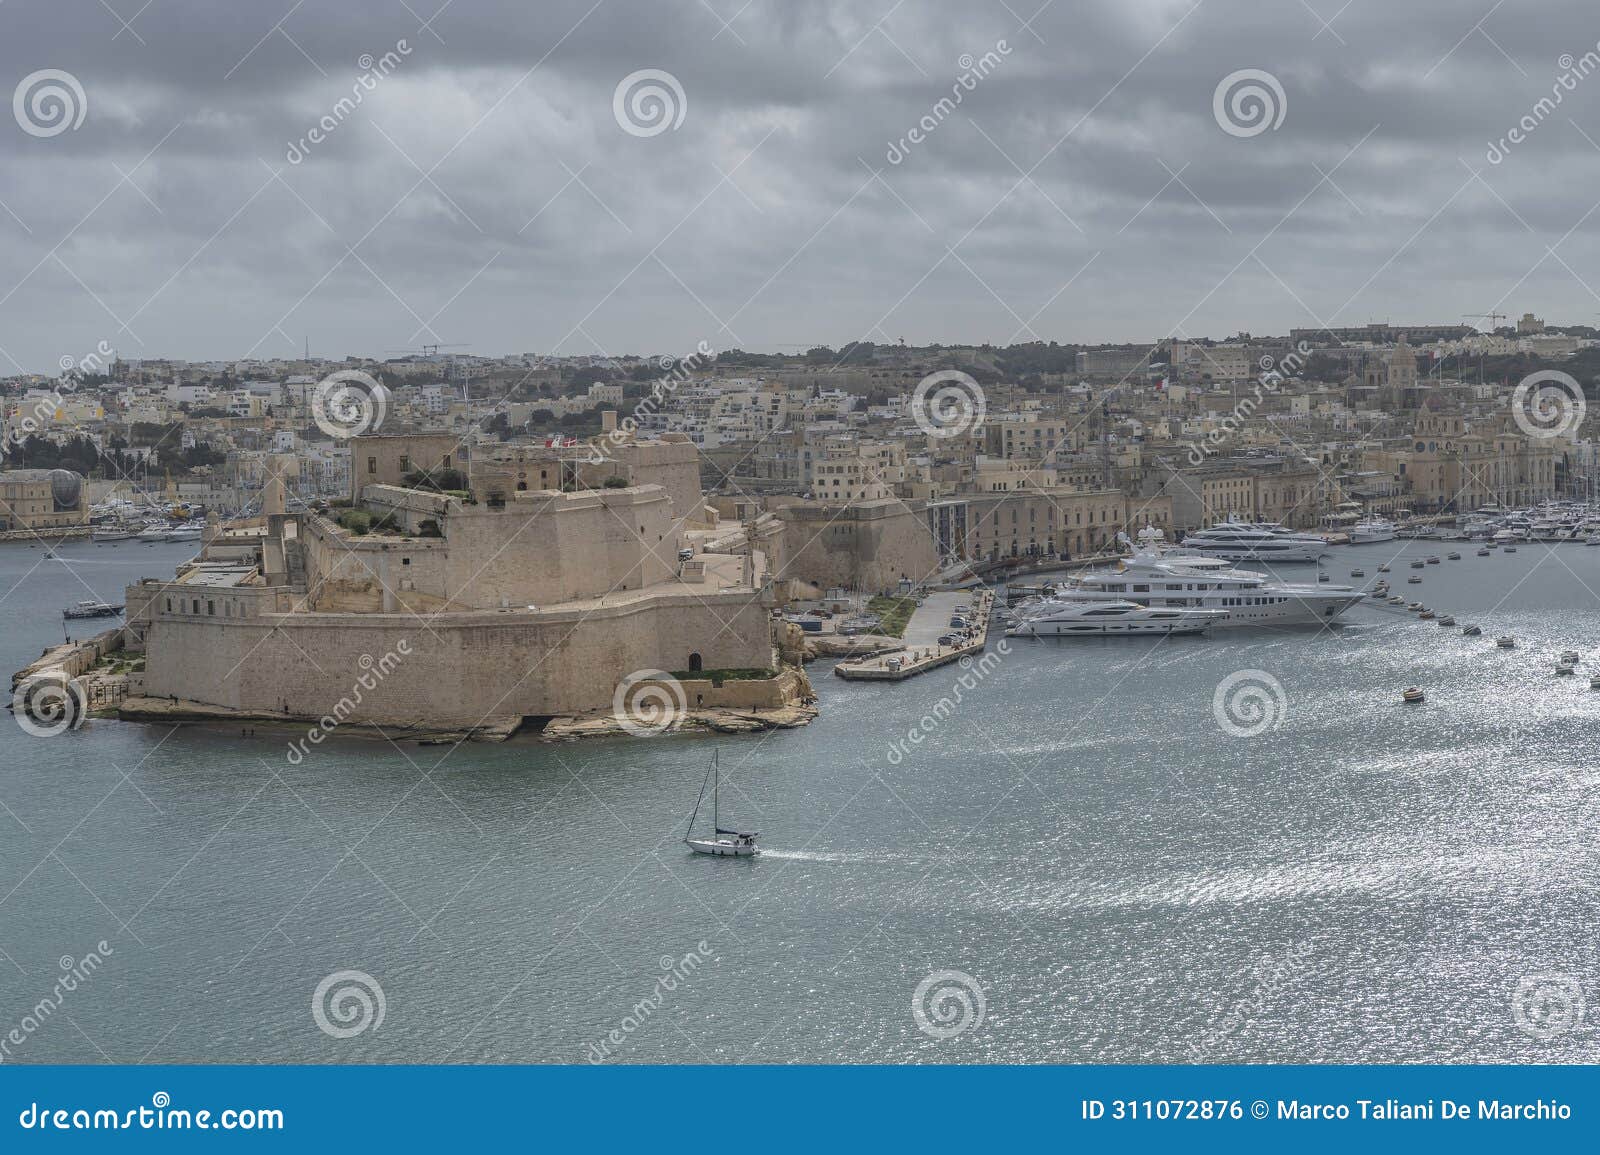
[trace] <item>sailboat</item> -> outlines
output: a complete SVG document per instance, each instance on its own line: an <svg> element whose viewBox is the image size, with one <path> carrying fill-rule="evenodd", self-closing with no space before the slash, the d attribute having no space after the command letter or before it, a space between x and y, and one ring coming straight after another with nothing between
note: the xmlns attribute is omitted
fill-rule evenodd
<svg viewBox="0 0 1600 1155"><path fill-rule="evenodd" d="M684 839L685 843L696 853L719 856L756 856L759 852L754 842L760 832L746 833L720 827L719 795L720 775L717 753L714 749L712 766L707 775L713 786L713 818L714 836L710 839L692 837L695 820L704 795L704 781Z"/></svg>

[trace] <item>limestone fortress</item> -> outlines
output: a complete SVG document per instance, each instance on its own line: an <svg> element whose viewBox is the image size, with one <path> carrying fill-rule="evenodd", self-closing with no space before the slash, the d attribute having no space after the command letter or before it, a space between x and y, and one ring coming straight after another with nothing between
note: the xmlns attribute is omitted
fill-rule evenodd
<svg viewBox="0 0 1600 1155"><path fill-rule="evenodd" d="M322 512L288 513L281 477L269 477L259 517L207 524L201 553L169 579L146 579L128 588L126 646L147 656L142 681L123 705L123 717L317 719L420 730L506 734L528 722L612 712L621 685L642 675L672 674L671 691L689 711L727 707L781 712L811 699L804 673L782 667L768 563L755 532L730 534L703 500L696 446L674 433L658 441L572 449L508 444L465 448L451 436L424 434L354 438L351 499Z"/></svg>

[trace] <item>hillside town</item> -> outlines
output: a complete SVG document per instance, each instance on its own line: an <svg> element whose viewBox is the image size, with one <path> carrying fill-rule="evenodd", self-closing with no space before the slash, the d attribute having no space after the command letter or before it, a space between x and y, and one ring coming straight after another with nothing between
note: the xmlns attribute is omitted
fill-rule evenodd
<svg viewBox="0 0 1600 1155"><path fill-rule="evenodd" d="M518 446L581 458L583 445L656 440L673 433L697 448L704 491L736 520L768 513L795 524L823 509L869 520L887 511L926 527L934 558L856 559L855 570L815 576L870 590L938 564L1091 552L1146 524L1187 531L1230 517L1333 530L1366 516L1420 516L1586 494L1595 477L1594 444L1582 425L1523 428L1512 405L1516 385L1534 371L1562 371L1586 383L1600 366L1595 329L1552 328L1530 315L1489 333L1461 325L1394 325L1117 346L903 347L860 343L781 356L710 350L703 344L686 357L478 357L427 348L391 361L298 359L223 363L119 359L107 346L54 378L21 375L0 380L5 452L0 531L37 530L194 510L232 516L258 511L273 463L284 464L288 509L349 495L360 480L346 429L316 414L318 384L331 376L368 375L379 386L380 432L443 434L460 443L460 461ZM86 479L78 509L45 508L28 488L30 471L68 469Z"/></svg>
<svg viewBox="0 0 1600 1155"><path fill-rule="evenodd" d="M780 356L698 346L686 357L476 357L429 347L399 358L198 363L122 359L108 349L54 377L5 381L5 469L0 474L0 535L9 540L194 541L197 555L128 589L120 644L141 657L140 674L119 692L124 717L312 719L341 693L344 657L417 644L420 652L365 699L357 720L436 733L512 732L530 717L582 728L641 675L715 729L804 723L814 698L800 665L819 651L814 613L863 623L825 632L874 634L899 599L1123 555L1136 540L1170 540L1223 523L1263 523L1340 539L1362 524L1423 525L1482 510L1592 497L1598 471L1583 389L1600 367L1595 331L1551 328L1532 316L1485 334L1469 325L1395 325L1118 346L911 347L856 344ZM978 627L896 651L895 664L840 670L841 676L894 676L967 653Z"/></svg>

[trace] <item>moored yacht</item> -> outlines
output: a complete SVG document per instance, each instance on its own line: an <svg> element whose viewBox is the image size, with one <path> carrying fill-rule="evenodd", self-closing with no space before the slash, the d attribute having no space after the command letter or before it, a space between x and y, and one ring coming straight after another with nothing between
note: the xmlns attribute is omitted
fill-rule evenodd
<svg viewBox="0 0 1600 1155"><path fill-rule="evenodd" d="M1012 627L1006 630L1007 637L1037 637L1171 635L1200 633L1227 616L1216 610L1152 608L1129 601L1080 601L1057 597L1038 602Z"/></svg>
<svg viewBox="0 0 1600 1155"><path fill-rule="evenodd" d="M1218 627L1320 624L1332 620L1364 598L1363 592L1344 585L1284 582L1260 572L1239 569L1223 559L1177 553L1140 552L1114 569L1089 571L1071 579L1058 592L1059 598L1076 601L1129 601L1154 608L1181 608L1225 611Z"/></svg>
<svg viewBox="0 0 1600 1155"><path fill-rule="evenodd" d="M1396 539L1396 525L1381 517L1357 522L1350 531L1350 543L1354 545L1385 542Z"/></svg>
<svg viewBox="0 0 1600 1155"><path fill-rule="evenodd" d="M1327 542L1316 535L1293 532L1279 525L1241 522L1229 520L1185 537L1181 543L1184 548L1233 561L1288 562L1315 562L1328 550Z"/></svg>

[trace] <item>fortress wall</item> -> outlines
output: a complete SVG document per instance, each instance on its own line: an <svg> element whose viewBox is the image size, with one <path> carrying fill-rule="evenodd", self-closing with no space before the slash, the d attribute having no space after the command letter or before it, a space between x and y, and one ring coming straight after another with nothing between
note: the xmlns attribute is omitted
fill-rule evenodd
<svg viewBox="0 0 1600 1155"><path fill-rule="evenodd" d="M785 526L776 577L780 579L797 578L826 588L836 586L871 592L892 590L903 576L920 583L936 570L938 561L932 537L925 526L922 503L894 501L859 502L848 507L817 504L791 504L777 511Z"/></svg>
<svg viewBox="0 0 1600 1155"><path fill-rule="evenodd" d="M313 719L331 712L338 701L353 698L363 674L377 682L348 713L348 720L388 724L477 725L484 719L574 713L610 707L617 682L637 669L685 670L696 651L705 669L764 667L772 665L768 605L747 593L701 597L675 594L589 612L447 614L423 623L404 615L283 614L241 619L157 613L151 623L144 693L248 711L273 711ZM380 680L372 669L393 664Z"/></svg>

